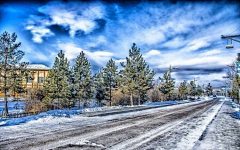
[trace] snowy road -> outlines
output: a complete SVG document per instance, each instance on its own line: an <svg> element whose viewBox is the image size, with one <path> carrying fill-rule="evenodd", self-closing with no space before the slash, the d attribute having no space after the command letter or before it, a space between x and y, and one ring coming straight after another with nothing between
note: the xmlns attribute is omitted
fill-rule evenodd
<svg viewBox="0 0 240 150"><path fill-rule="evenodd" d="M150 149L154 148L159 149L192 149L206 127L214 117L224 102L217 100L204 100L206 101L201 101L177 105L134 112L98 117L92 117L74 116L76 117L62 119L58 118L45 118L41 120L33 121L26 124L16 126L4 127L0 128L1 132L0 139L0 149L115 149Z"/></svg>

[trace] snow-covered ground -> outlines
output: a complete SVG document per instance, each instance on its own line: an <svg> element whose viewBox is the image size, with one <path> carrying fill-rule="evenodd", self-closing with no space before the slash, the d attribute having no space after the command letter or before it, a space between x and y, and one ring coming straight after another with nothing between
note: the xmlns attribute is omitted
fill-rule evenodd
<svg viewBox="0 0 240 150"><path fill-rule="evenodd" d="M121 106L116 106L112 107L103 107L87 108L79 110L67 110L69 109L61 110L52 110L35 115L18 118L0 118L0 127L3 126L10 126L22 124L30 122L29 123L31 124L35 122L44 122L52 120L54 122L55 119L56 121L63 120L69 120L74 119L74 116L84 113L89 112L101 111L112 110L122 108ZM14 106L13 101L9 106ZM10 108L12 107L8 107Z"/></svg>
<svg viewBox="0 0 240 150"><path fill-rule="evenodd" d="M25 102L21 101L17 102L18 101L9 101L8 103L8 107L9 113L17 113L24 112L25 106ZM0 114L1 114L3 113L5 109L4 105L4 101L0 101Z"/></svg>
<svg viewBox="0 0 240 150"><path fill-rule="evenodd" d="M169 149L177 147L170 141L175 140L175 137L184 137L184 134L166 138L170 139L164 142L163 137L173 131L184 131L178 126L183 124L185 128L184 133L187 133L186 129L192 128L185 123L192 122L194 117L198 118L199 115L213 109L214 110L219 107L220 103L216 105L216 101L206 100L194 102L152 109L126 113L124 114L118 114L101 117L84 117L81 115L75 115L68 117L58 117L48 116L44 118L40 118L36 120L32 120L26 123L14 126L5 126L1 127L0 144L2 149L49 149L51 148L66 149L75 145L78 150L81 146L81 149L96 149L100 148L113 149L123 149L140 148L144 149L148 147L157 147L166 149L153 141L160 138L160 141L170 145ZM192 123L197 123L196 120Z"/></svg>
<svg viewBox="0 0 240 150"><path fill-rule="evenodd" d="M231 115L233 118L240 119L240 105L238 104L236 103L238 102L232 102L232 108L236 111L231 114Z"/></svg>
<svg viewBox="0 0 240 150"><path fill-rule="evenodd" d="M149 106L163 106L179 104L193 102L189 100L183 100L181 101L175 101L155 102L147 102L140 106L119 106L105 107L101 107L85 108L79 110L76 108L72 108L71 110L67 109L61 110L53 110L41 113L36 115L18 118L0 118L0 127L3 126L9 126L22 124L30 122L34 122L34 120L44 121L45 120L54 120L56 117L56 120L59 120L68 118L70 119L75 116L83 113L94 112L98 112L107 111L111 110L122 111L128 108L146 107ZM8 104L9 112L12 113L23 112L25 107L25 103L23 102L18 102L20 108L18 109L15 108L17 102L13 102L9 101ZM1 103L0 101L0 112L4 110L4 103ZM204 100L208 98L203 98L199 100Z"/></svg>
<svg viewBox="0 0 240 150"><path fill-rule="evenodd" d="M218 103L212 107L201 112L197 112L197 114L193 114L193 115L186 118L174 126L174 128L167 133L161 136L157 137L153 140L149 142L142 145L139 149L166 149L171 150L169 149L185 150L189 150L193 149L198 140L207 126L211 121L217 113L218 111L221 107L223 103L224 102L220 102Z"/></svg>
<svg viewBox="0 0 240 150"><path fill-rule="evenodd" d="M1 131L0 140L0 149L87 149L125 149L168 149L188 150L192 149L196 150L229 149L240 149L240 143L239 139L240 133L240 124L238 119L231 117L231 114L236 111L236 107L232 105L231 99L222 98L221 100L204 100L178 105L172 105L145 110L115 114L99 117L84 117L81 113L80 115L72 114L65 116L69 112L54 112L57 114L52 116L53 112L48 112L52 114L14 126L4 126L0 127ZM87 113L97 111L93 109L99 109L104 112L108 112L111 107L104 110L100 108L87 109ZM123 108L116 107L114 111L120 111L131 107ZM151 104L151 106L156 106L156 104ZM177 103L173 100L172 104ZM160 105L166 105L160 102Z"/></svg>
<svg viewBox="0 0 240 150"><path fill-rule="evenodd" d="M240 120L236 118L231 117L231 114L235 112L237 107L239 108L239 105L233 104L229 99L224 102L224 104L218 114L214 120L209 126L207 130L206 134L203 138L199 143L197 147L198 150L207 150L205 149L212 150L217 150L215 149L222 150L239 150L240 148L240 139L239 141L240 135Z"/></svg>

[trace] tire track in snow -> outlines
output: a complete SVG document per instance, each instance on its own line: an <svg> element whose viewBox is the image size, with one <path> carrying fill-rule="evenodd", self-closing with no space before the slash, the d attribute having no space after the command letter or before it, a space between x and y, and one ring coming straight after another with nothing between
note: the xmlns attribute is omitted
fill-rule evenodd
<svg viewBox="0 0 240 150"><path fill-rule="evenodd" d="M210 108L213 106L211 105L215 105L215 103L211 103L207 108L203 109L201 109L195 112L189 116L186 117L182 119L178 119L172 122L170 122L161 126L156 129L153 129L144 134L142 134L136 137L132 138L131 139L126 141L122 141L122 142L115 145L111 147L111 150L125 150L129 149L130 150L135 149L139 147L145 143L146 143L163 134L170 131L172 129L186 120L196 115L200 112ZM184 112L185 112L189 110L193 110L197 107L186 109L182 111L181 111L177 113Z"/></svg>
<svg viewBox="0 0 240 150"><path fill-rule="evenodd" d="M29 127L24 133L19 127L20 132L16 132L16 130L14 135L11 135L10 139L8 136L2 137L1 136L0 144L3 144L7 142L19 140L19 143L21 138L28 138L37 134L37 136L43 135L47 136L53 134L54 132L54 134L66 132L70 132L77 129L82 128L92 125L90 124L85 124L84 126L77 124L76 126L76 121L70 121L72 122L62 123L59 128L59 125L57 124L53 126L47 127L45 127L45 126L41 128L42 127L35 128L37 127ZM92 123L92 124L97 125L101 125L106 123L109 121L113 121L111 120L106 120L108 121L100 122L101 123L97 122ZM204 102L205 101L198 101L190 104L190 105L194 106ZM177 105L180 107L184 107L187 103L182 103L184 104ZM120 120L116 120L119 121L123 121L126 119L130 119L128 118L124 118L124 117ZM146 115L146 117L151 117L147 115ZM9 134L13 132L11 130ZM49 129L53 127L55 128L51 129ZM142 114L141 117L144 117ZM134 118L129 118L132 119ZM167 108L166 106L165 108ZM154 109L156 109L155 107ZM85 118L84 116L83 118Z"/></svg>
<svg viewBox="0 0 240 150"><path fill-rule="evenodd" d="M125 130L128 128L140 125L145 123L145 124L152 120L161 118L166 116L171 115L175 113L184 112L188 110L192 110L203 105L206 105L206 103L202 103L195 106L194 106L190 108L182 108L180 111L178 110L166 113L162 115L152 118L143 118L146 120L141 120L133 122L112 128L107 128L99 131L95 131L94 133L91 132L87 134L85 134L78 136L63 140L62 140L48 144L33 149L54 149L60 147L62 147L66 145L73 144L77 143L82 140L88 140L92 139L96 137L102 136L107 134L121 130ZM142 116L141 119L143 119ZM210 101L209 103L211 103Z"/></svg>
<svg viewBox="0 0 240 150"><path fill-rule="evenodd" d="M202 133L198 140L195 144L192 149L195 150L197 150L200 144L200 140L201 142L204 138L207 132L209 127L217 116L222 107L224 102L222 102L217 108L212 115L211 118L207 124L204 131Z"/></svg>
<svg viewBox="0 0 240 150"><path fill-rule="evenodd" d="M111 120L90 126L86 125L86 127L82 126L75 128L75 126L73 126L73 128L57 132L53 132L49 134L43 134L39 136L33 134L24 138L20 138L20 140L11 140L7 142L1 141L4 143L0 143L1 146L6 145L10 149L23 149L38 146L42 146L46 144L54 143L58 140L63 140L69 138L76 137L80 134L84 135L89 133L91 135L90 139L95 132L93 132L97 129L102 129L101 126L104 129L109 130L107 129L112 128L113 129L109 131L109 133L123 129L123 126L127 125L127 128L134 126L134 120L135 122L135 126L138 122L140 124L145 121L146 122L150 120L148 119L153 119L154 115L156 115L155 113L160 113L160 115L164 115L160 108L156 109L154 109L155 111L154 113L152 112L146 115L132 116L134 118L128 117L124 117L119 119L112 122L111 121ZM187 107L192 106L190 107L198 106L202 104L205 104L206 102L202 101L202 102L193 103L186 105L179 106L177 107L178 109L173 112L171 112L171 114ZM47 139L52 136L57 136L48 140ZM92 128L89 132L86 128ZM122 127L118 128L122 123L123 125ZM63 135L58 136L56 135L58 134L62 134ZM166 112L172 111L171 109ZM207 101L207 104L209 102L211 101ZM43 141L46 139L48 141ZM87 131L82 131L82 130L86 130ZM172 106L168 107L171 108L171 107ZM37 133L38 132L34 133L37 134ZM105 132L108 133L107 131ZM98 134L101 135L103 134Z"/></svg>

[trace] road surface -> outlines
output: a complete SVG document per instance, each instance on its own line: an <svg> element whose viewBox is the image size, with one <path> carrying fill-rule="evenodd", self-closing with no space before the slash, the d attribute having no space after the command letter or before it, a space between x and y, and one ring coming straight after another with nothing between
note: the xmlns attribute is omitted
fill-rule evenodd
<svg viewBox="0 0 240 150"><path fill-rule="evenodd" d="M0 149L4 149L8 150L13 149L63 149L111 149L115 150L120 149L153 149L157 148L162 149L192 149L206 127L224 103L218 100L205 100L196 102L158 108L120 114L110 115L104 115L91 117L79 116L74 120L53 122L45 120L43 123L33 122L29 125L20 125L16 127L8 127L0 128L1 132L0 139Z"/></svg>

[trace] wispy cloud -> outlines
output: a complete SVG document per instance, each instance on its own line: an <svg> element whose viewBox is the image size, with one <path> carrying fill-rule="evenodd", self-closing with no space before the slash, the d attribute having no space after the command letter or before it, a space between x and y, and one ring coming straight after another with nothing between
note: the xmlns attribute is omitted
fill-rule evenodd
<svg viewBox="0 0 240 150"><path fill-rule="evenodd" d="M207 56L220 54L222 51L218 49L213 49L215 50L211 50L200 54L202 56Z"/></svg>

